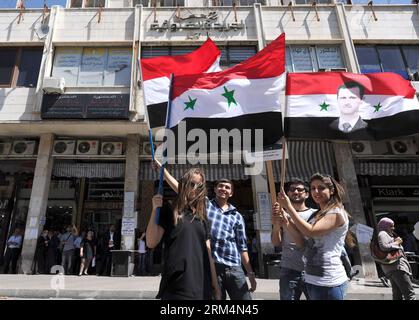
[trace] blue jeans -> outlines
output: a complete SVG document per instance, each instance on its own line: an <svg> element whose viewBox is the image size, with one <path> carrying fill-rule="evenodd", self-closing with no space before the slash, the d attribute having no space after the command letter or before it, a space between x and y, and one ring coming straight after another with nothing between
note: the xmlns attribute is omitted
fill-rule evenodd
<svg viewBox="0 0 419 320"><path fill-rule="evenodd" d="M333 287L329 287L319 286L307 283L306 282L306 286L310 300L344 300L345 293L347 288L348 283L347 281L342 284L338 286Z"/></svg>
<svg viewBox="0 0 419 320"><path fill-rule="evenodd" d="M241 266L228 266L221 264L215 263L218 282L220 287L222 296L222 300L226 300L226 292L227 292L231 300L252 300L247 283L245 275Z"/></svg>
<svg viewBox="0 0 419 320"><path fill-rule="evenodd" d="M302 272L291 269L285 268L281 268L279 285L280 289L280 300L300 300L301 295L304 291L304 294L308 300L308 295L303 278Z"/></svg>

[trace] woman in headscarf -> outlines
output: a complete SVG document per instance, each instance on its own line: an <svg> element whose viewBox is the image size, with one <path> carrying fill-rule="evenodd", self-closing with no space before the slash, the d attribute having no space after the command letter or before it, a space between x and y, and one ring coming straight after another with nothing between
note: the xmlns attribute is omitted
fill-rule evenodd
<svg viewBox="0 0 419 320"><path fill-rule="evenodd" d="M411 280L412 273L411 268L404 253L402 245L403 240L394 233L394 221L388 218L383 218L377 223L378 238L378 242L381 250L385 251L400 250L403 252L403 256L397 261L391 264L381 264L382 269L388 279L389 278L391 283L393 296L393 300L402 300L403 298L406 300L415 300L415 294Z"/></svg>

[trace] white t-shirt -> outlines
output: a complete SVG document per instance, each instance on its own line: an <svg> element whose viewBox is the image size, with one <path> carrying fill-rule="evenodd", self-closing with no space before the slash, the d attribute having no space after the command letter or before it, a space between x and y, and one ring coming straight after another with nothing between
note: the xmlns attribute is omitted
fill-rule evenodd
<svg viewBox="0 0 419 320"><path fill-rule="evenodd" d="M146 253L146 246L145 241L141 239L142 240L138 240L138 247L139 249L138 248L139 253Z"/></svg>
<svg viewBox="0 0 419 320"><path fill-rule="evenodd" d="M345 222L343 225L321 236L306 239L305 249L303 258L305 266L305 282L318 286L331 287L339 286L348 280L344 267L341 260L341 256L345 241L346 234L348 230L349 221L346 211L340 208L332 208L327 214L341 214ZM315 219L313 218L307 221L312 224L314 223Z"/></svg>

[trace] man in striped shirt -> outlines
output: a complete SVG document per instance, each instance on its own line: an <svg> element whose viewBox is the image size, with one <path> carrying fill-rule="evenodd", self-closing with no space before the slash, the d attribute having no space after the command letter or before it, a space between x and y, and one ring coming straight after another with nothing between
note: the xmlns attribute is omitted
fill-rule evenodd
<svg viewBox="0 0 419 320"><path fill-rule="evenodd" d="M234 206L227 201L233 196L233 182L227 179L221 179L215 183L214 188L215 198L211 200L207 199L207 214L208 218L211 223L211 249L216 268L217 276L222 295L222 300L226 300L226 291L231 300L252 300L250 293L255 291L257 285L254 273L249 259L244 219ZM178 193L178 182L165 168L164 173L165 179L174 191ZM250 289L249 289L244 272L242 268L242 263L246 270L250 283ZM155 163L160 167L162 165L156 159Z"/></svg>

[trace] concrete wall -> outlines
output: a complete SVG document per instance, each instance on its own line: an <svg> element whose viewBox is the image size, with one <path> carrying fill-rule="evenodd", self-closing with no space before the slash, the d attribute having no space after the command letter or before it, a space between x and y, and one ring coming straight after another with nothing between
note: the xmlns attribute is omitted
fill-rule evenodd
<svg viewBox="0 0 419 320"><path fill-rule="evenodd" d="M40 120L39 116L33 114L35 92L35 88L22 88L0 88L0 121L14 121L18 120L21 121L36 120Z"/></svg>
<svg viewBox="0 0 419 320"><path fill-rule="evenodd" d="M53 42L71 42L69 43L88 42L117 43L118 42L132 41L134 29L134 9L102 9L100 23L98 23L99 16L98 9L60 9L56 19Z"/></svg>
<svg viewBox="0 0 419 320"><path fill-rule="evenodd" d="M322 40L326 41L342 39L339 29L338 23L334 6L318 6L318 15L320 20L318 22L316 12L312 6L299 6L293 8L295 21L293 21L291 10L287 7L262 7L263 29L267 40L274 40L280 33L285 32L287 41L298 43L313 40Z"/></svg>
<svg viewBox="0 0 419 320"><path fill-rule="evenodd" d="M19 10L0 10L0 45L4 45L23 42L32 45L38 44L44 42L37 36L37 28L41 26L42 16L42 10L37 9L35 10L25 10L19 21Z"/></svg>
<svg viewBox="0 0 419 320"><path fill-rule="evenodd" d="M396 6L375 6L373 7L377 20L375 22L371 7L365 6L345 6L349 27L354 41L376 41L388 44L395 43L399 44L403 41L418 42L419 30L419 23L417 6L413 5L404 5Z"/></svg>

